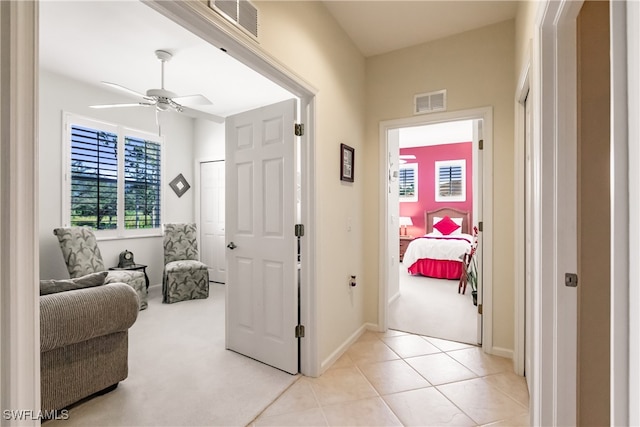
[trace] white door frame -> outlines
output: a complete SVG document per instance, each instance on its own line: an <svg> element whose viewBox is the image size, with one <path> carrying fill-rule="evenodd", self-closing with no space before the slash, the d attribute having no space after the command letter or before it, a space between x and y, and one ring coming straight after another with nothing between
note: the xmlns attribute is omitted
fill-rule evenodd
<svg viewBox="0 0 640 427"><path fill-rule="evenodd" d="M194 162L194 181L197 188L201 189L201 168L203 163L218 162L223 162L225 161L224 157L218 156L212 156L210 157L197 158ZM195 223L197 224L198 234L198 246L201 253L202 249L202 243L201 234L203 230L201 222L201 191L196 191L194 199L194 207Z"/></svg>
<svg viewBox="0 0 640 427"><path fill-rule="evenodd" d="M36 415L40 409L40 315L38 283L39 278L38 173L38 2L0 2L0 32L2 43L0 62L0 91L2 98L0 109L0 128L2 135L0 142L0 172L2 176L0 195L0 405L2 410L33 410ZM40 421L26 417L23 421L2 419L2 425L39 425Z"/></svg>
<svg viewBox="0 0 640 427"><path fill-rule="evenodd" d="M640 291L637 280L640 274L640 264L629 260L639 260L640 252L637 243L640 236L640 226L637 220L637 214L640 209L640 148L637 142L640 138L640 127L637 119L640 115L640 5L637 1L621 2L612 1L610 5L611 61L611 133L612 155L611 216L612 225L611 240L611 374L610 391L611 425L640 425L640 406L629 402L640 402L640 368L637 363L640 358Z"/></svg>
<svg viewBox="0 0 640 427"><path fill-rule="evenodd" d="M525 241L525 229L531 218L525 218L526 205L524 192L526 181L525 172L526 153L525 140L525 108L524 103L529 95L529 107L532 107L531 78L531 49L529 48L525 63L522 69L516 90L515 109L515 128L514 173L515 227L514 238L515 258L514 273L515 295L514 330L514 369L517 374L523 376L525 372L525 365L526 351L532 351L526 348L526 319L532 308L531 301L527 301L525 297L526 282Z"/></svg>
<svg viewBox="0 0 640 427"><path fill-rule="evenodd" d="M388 163L389 145L387 138L388 131L404 127L417 126L445 122L475 119L483 119L483 137L484 141L482 191L484 200L492 201L488 203L482 203L482 211L476 220L483 221L483 319L482 330L483 342L482 347L485 352L503 356L511 357L511 353L505 356L504 351L493 347L492 332L492 302L493 228L493 169L492 165L493 137L493 113L492 106L474 109L438 113L380 122L379 131L379 154L380 162L379 166L380 176L379 186L380 204L379 236L381 236L379 244L379 259L380 271L378 287L378 331L386 331L388 327L388 293L387 284L392 274L397 274L397 264L391 265L392 254L390 250L388 218L392 208L389 201L388 193L389 167Z"/></svg>
<svg viewBox="0 0 640 427"><path fill-rule="evenodd" d="M577 289L564 286L564 273L577 273L577 165L576 20L583 1L545 1L541 6L534 33L534 63L532 84L533 104L533 269L533 326L532 371L529 380L533 381L530 409L531 425L576 425L577 357Z"/></svg>

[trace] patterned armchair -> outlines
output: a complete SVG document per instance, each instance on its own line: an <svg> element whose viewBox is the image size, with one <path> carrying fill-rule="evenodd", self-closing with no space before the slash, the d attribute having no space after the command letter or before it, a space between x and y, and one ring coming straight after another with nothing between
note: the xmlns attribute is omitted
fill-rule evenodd
<svg viewBox="0 0 640 427"><path fill-rule="evenodd" d="M208 267L199 260L196 236L196 225L192 223L182 224L164 224L164 237L163 241L164 251L163 293L163 303L171 303L193 299L204 299L208 297L209 289L209 282Z"/></svg>
<svg viewBox="0 0 640 427"><path fill-rule="evenodd" d="M68 271L71 278L81 277L91 273L100 272L106 270L94 233L90 228L84 227L69 227L67 228L56 228L53 232L57 236ZM125 283L132 287L138 295L140 311L147 308L147 292L145 276L143 272L139 271L109 271L104 283Z"/></svg>

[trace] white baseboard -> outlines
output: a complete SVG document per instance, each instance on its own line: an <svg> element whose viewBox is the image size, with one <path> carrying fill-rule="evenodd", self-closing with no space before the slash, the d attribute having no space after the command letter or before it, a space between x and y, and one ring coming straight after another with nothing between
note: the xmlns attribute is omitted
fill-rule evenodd
<svg viewBox="0 0 640 427"><path fill-rule="evenodd" d="M514 350L500 347L493 346L489 351L490 354L498 356L507 358L513 360Z"/></svg>
<svg viewBox="0 0 640 427"><path fill-rule="evenodd" d="M378 325L370 323L366 323L362 325L349 337L326 359L321 363L320 371L320 375L333 365L348 349L352 344L356 342L365 331L369 330L374 331L378 331Z"/></svg>
<svg viewBox="0 0 640 427"><path fill-rule="evenodd" d="M365 323L364 326L365 327L367 331L379 332L383 332L379 325L377 324L372 323L368 322L370 323Z"/></svg>

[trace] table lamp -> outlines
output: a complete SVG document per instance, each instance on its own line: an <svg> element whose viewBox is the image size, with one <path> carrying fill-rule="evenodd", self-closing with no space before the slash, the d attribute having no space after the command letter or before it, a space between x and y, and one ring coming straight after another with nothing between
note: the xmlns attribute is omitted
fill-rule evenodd
<svg viewBox="0 0 640 427"><path fill-rule="evenodd" d="M401 216L399 218L399 224L401 229L400 232L401 235L406 236L407 234L407 226L413 226L412 220L411 217L407 217Z"/></svg>

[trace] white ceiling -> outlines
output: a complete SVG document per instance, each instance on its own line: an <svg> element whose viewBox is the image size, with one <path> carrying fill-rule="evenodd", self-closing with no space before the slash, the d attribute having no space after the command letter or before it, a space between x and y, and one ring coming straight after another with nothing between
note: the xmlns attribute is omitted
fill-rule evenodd
<svg viewBox="0 0 640 427"><path fill-rule="evenodd" d="M212 101L213 105L197 109L223 117L293 97L288 92L160 14L138 1L42 1L40 8L40 65L44 68L90 84L100 85L101 81L113 82L143 94L149 88L160 88L161 76L161 65L154 53L158 48L171 52L174 56L165 66L165 88L181 96L202 94ZM122 102L135 102L137 98L116 90L122 97ZM105 100L96 99L95 104L102 104Z"/></svg>
<svg viewBox="0 0 640 427"><path fill-rule="evenodd" d="M517 1L476 1L448 0L444 1L424 0L403 1L399 0L388 1L355 0L349 1L324 0L324 4L360 50L366 57L380 54L438 39L507 20L515 17L517 9Z"/></svg>
<svg viewBox="0 0 640 427"><path fill-rule="evenodd" d="M147 89L160 88L160 64L153 51L160 49L170 51L175 56L165 65L165 88L180 96L202 94L212 101L213 105L197 109L223 117L289 98L291 94L140 2L135 1L60 1L45 0L40 2L40 65L44 68L89 84L100 85L101 81L113 82L143 94ZM480 27L515 17L516 2L506 1L324 1L326 6L365 56L375 55ZM136 102L135 98L118 90L123 102ZM99 104L104 101L96 99L94 103Z"/></svg>
<svg viewBox="0 0 640 427"><path fill-rule="evenodd" d="M461 121L457 121L410 127L399 128L399 148L406 148L448 144L470 142L473 138L473 120L465 120Z"/></svg>

